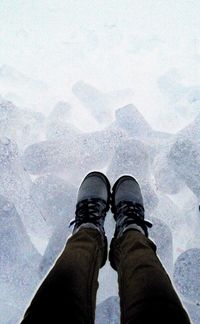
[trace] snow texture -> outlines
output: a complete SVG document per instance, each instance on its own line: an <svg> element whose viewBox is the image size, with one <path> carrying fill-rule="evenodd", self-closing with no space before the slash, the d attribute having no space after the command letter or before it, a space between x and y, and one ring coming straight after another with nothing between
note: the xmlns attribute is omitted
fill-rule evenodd
<svg viewBox="0 0 200 324"><path fill-rule="evenodd" d="M95 169L106 173L112 185L123 174L132 174L140 184L144 200L146 217L155 224L149 232L158 249L158 254L194 324L200 324L200 284L199 280L200 222L200 66L200 38L199 1L140 1L71 1L51 0L43 1L1 0L0 8L0 189L0 324L15 324L19 322L36 290L62 250L71 232L67 225L74 216L78 188L84 176ZM108 263L100 270L97 300L96 323L120 323L120 314L117 280L117 275ZM114 232L115 223L110 211L105 223L105 229L110 243Z"/></svg>

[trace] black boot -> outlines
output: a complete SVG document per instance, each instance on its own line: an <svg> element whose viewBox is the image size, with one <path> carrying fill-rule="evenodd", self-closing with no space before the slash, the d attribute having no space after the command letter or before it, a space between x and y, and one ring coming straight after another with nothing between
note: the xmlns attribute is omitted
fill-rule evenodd
<svg viewBox="0 0 200 324"><path fill-rule="evenodd" d="M114 218L116 221L116 226L115 230L114 237L119 238L126 230L133 229L141 232L148 237L148 227L152 227L152 224L144 219L144 209L143 200L139 184L137 182L132 176L126 175L119 178L115 183L113 187L111 199L111 209L114 214Z"/></svg>
<svg viewBox="0 0 200 324"><path fill-rule="evenodd" d="M107 178L104 174L100 172L95 171L90 173L85 177L80 186L78 193L77 203L76 207L75 218L70 222L70 226L74 224L73 233L77 232L81 228L94 228L100 231L100 233L105 237L104 224L106 213L109 209L110 199L110 184Z"/></svg>

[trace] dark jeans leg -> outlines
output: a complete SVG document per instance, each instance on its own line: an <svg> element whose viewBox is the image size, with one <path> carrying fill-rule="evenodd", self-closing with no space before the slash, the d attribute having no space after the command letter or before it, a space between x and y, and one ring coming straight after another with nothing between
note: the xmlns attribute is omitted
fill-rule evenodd
<svg viewBox="0 0 200 324"><path fill-rule="evenodd" d="M163 266L156 255L156 247L153 242L138 231L129 230L117 239L112 239L109 256L111 265L118 273L119 290L121 311L121 323L126 324L144 324L148 323L159 324L167 324L171 323L182 324L189 324L190 322L188 316L181 303Z"/></svg>
<svg viewBox="0 0 200 324"><path fill-rule="evenodd" d="M22 324L27 324L53 323L57 324L61 323L86 324L94 323L96 300L96 295L98 287L98 278L99 268L105 264L107 251L106 240L104 242L98 230L89 228L82 228L75 234L71 236L68 240L64 250L52 269L49 273L37 292L25 314Z"/></svg>

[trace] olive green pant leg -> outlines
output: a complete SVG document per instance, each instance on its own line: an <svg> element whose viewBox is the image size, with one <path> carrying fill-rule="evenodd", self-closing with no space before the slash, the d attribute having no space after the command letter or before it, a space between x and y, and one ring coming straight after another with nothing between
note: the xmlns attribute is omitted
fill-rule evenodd
<svg viewBox="0 0 200 324"><path fill-rule="evenodd" d="M156 324L167 324L171 323L182 324L189 324L190 322L187 314L180 301L178 296L173 287L168 275L162 265L156 254L156 247L153 242L138 231L129 230L117 239L112 238L109 256L111 265L118 273L119 291L121 311L121 324L145 324L149 323Z"/></svg>
<svg viewBox="0 0 200 324"><path fill-rule="evenodd" d="M100 267L105 264L107 253L107 241L102 239L102 237L98 230L89 228L82 228L68 239L67 243L62 253L42 284L37 292L25 314L22 324L31 324L48 323L87 324L94 323L96 300L96 295L98 287L98 275Z"/></svg>

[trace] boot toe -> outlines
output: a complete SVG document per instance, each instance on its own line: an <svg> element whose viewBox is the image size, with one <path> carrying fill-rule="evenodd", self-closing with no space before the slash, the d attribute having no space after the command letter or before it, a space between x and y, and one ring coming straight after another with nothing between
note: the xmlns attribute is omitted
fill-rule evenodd
<svg viewBox="0 0 200 324"><path fill-rule="evenodd" d="M116 206L121 202L124 201L129 201L143 206L143 200L141 190L139 185L137 181L134 177L128 175L124 175L117 180L113 187L113 192L112 197L113 205Z"/></svg>
<svg viewBox="0 0 200 324"><path fill-rule="evenodd" d="M78 192L78 202L88 199L99 199L104 200L107 204L109 199L110 193L110 186L109 182L107 178L103 173L95 171L93 171L86 176L82 182Z"/></svg>

